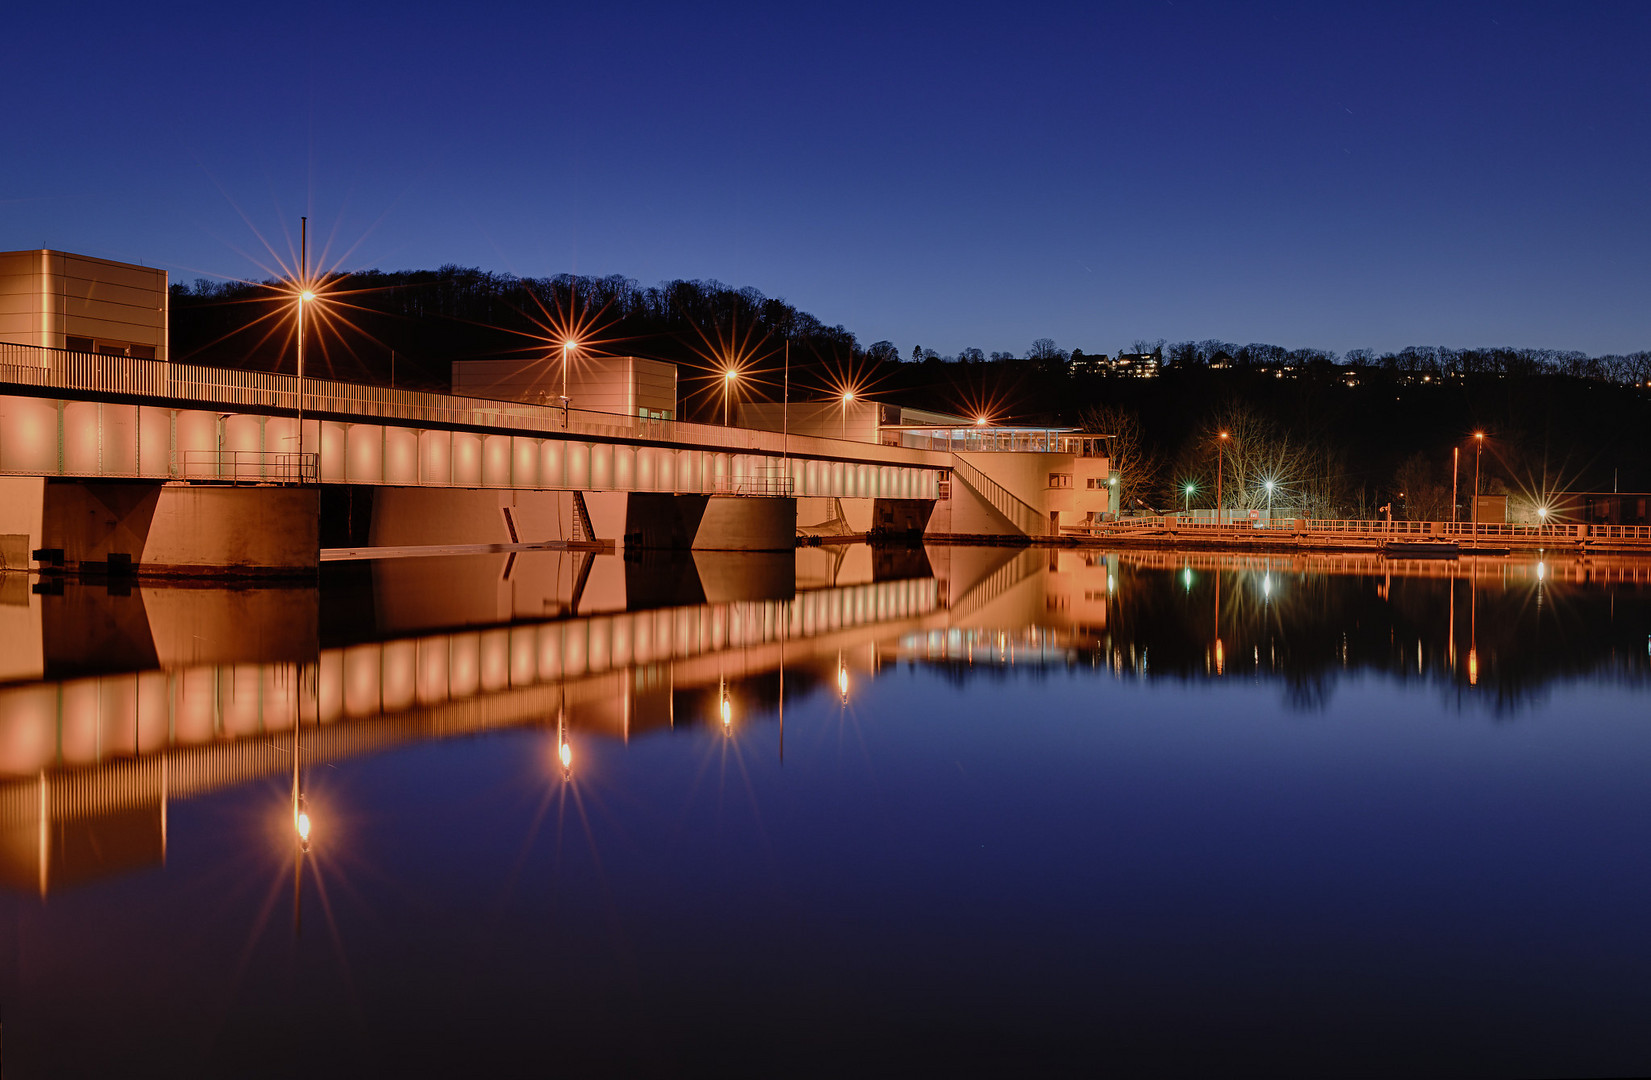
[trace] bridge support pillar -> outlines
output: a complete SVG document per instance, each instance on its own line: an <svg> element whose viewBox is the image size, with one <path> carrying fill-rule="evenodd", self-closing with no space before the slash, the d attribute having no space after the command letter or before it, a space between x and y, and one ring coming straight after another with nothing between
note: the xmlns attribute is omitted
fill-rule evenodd
<svg viewBox="0 0 1651 1080"><path fill-rule="evenodd" d="M626 547L715 551L789 551L796 547L797 501L792 497L691 495L674 495L659 493L631 493L628 498L625 534Z"/></svg>
<svg viewBox="0 0 1651 1080"><path fill-rule="evenodd" d="M28 535L32 552L41 552L40 564L71 572L206 577L296 577L316 574L319 560L319 505L317 488L201 485L159 482L49 479L9 491L4 517L16 525L0 522L0 533Z"/></svg>

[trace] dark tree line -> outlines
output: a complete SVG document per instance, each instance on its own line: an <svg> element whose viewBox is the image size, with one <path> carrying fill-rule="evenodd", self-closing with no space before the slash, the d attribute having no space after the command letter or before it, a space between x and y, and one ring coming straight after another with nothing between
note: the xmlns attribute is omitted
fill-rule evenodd
<svg viewBox="0 0 1651 1080"><path fill-rule="evenodd" d="M446 390L453 360L487 358L543 359L558 354L564 321L579 322L582 345L594 353L651 357L679 364L683 418L711 421L720 415L718 358L729 349L742 355L744 395L778 401L788 343L792 400L831 397L850 384L863 396L1002 422L1129 429L1128 506L1180 507L1188 482L1199 490L1192 507L1209 506L1218 459L1212 437L1224 427L1242 433L1223 450L1224 502L1231 507L1256 506L1267 474L1289 480L1273 505L1324 515L1368 516L1391 501L1398 515L1431 516L1448 485L1451 450L1477 429L1488 433L1482 471L1488 491L1651 489L1651 353L1604 356L1540 349L1410 347L1391 353L1321 351L1219 341L1136 340L1118 350L1163 358L1157 378L1119 377L1042 337L1021 358L969 348L952 358L918 346L907 355L889 340L863 346L842 325L830 325L778 298L712 281L674 280L647 288L624 276L528 278L449 265L434 271L364 272L326 282L326 303L309 338L309 372L351 381L389 383L408 388ZM266 370L293 370L292 299L273 283L199 283L172 287L172 355L175 360Z"/></svg>

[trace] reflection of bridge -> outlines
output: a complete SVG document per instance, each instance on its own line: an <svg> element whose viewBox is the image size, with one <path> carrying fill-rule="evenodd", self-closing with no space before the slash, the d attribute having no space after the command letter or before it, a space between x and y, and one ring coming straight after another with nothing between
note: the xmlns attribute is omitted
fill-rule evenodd
<svg viewBox="0 0 1651 1080"><path fill-rule="evenodd" d="M873 640L920 626L938 611L935 578L859 583L802 593L791 599L730 602L466 630L321 650L315 662L225 663L89 677L0 688L0 773L19 778L0 785L0 845L12 884L73 880L81 870L119 869L97 852L138 852L144 862L164 848L166 802L291 769L294 725L301 722L305 762L337 760L410 742L564 719L575 729L625 737L636 731L675 726L675 693L738 682L781 665L815 664L823 658L861 664Z"/></svg>
<svg viewBox="0 0 1651 1080"><path fill-rule="evenodd" d="M606 557L548 553L364 563L340 599L367 613L371 626L335 646L316 648L317 595L314 589L105 588L72 584L62 596L27 592L0 609L0 642L37 659L10 667L11 677L37 680L0 685L0 778L0 851L0 880L33 891L161 860L168 803L263 777L290 775L295 722L301 718L304 762L335 761L418 741L561 721L577 735L620 738L699 722L708 691L727 693L735 731L775 704L751 679L782 668L812 670L828 682L874 670L886 644L958 629L972 641L999 641L1006 626L1021 644L1030 626L1079 627L1105 621L1105 566L1077 553L943 547L924 552L881 552L861 546L802 550L789 557L706 553L652 567ZM703 599L657 602L669 593ZM793 593L793 576L810 587Z"/></svg>

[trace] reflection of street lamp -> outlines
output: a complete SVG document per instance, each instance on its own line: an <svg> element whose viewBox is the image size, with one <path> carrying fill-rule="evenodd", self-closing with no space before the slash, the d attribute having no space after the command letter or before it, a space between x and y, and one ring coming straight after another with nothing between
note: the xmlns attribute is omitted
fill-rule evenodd
<svg viewBox="0 0 1651 1080"><path fill-rule="evenodd" d="M571 769L572 755L571 746L568 740L565 708L561 708L558 714L557 736L558 746L557 754L562 768L564 781L571 779Z"/></svg>
<svg viewBox="0 0 1651 1080"><path fill-rule="evenodd" d="M731 735L731 727L732 709L726 683L719 678L720 716L724 734Z"/></svg>
<svg viewBox="0 0 1651 1080"><path fill-rule="evenodd" d="M849 679L847 669L840 655L839 660L837 677L840 699L841 703L846 705L849 687Z"/></svg>

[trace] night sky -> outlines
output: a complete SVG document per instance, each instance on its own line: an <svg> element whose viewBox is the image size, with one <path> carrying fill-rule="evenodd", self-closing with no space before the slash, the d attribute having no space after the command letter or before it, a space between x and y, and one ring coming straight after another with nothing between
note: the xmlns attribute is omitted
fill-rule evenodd
<svg viewBox="0 0 1651 1080"><path fill-rule="evenodd" d="M1115 4L420 5L40 3L8 7L0 89L9 108L0 192L0 249L50 247L165 267L175 280L268 276L307 211L330 266L399 269L455 263L528 276L617 273L638 279L711 278L781 297L869 343L1024 353L1034 338L1110 353L1138 338L1220 338L1335 349L1508 344L1611 352L1648 348L1651 5L1236 5L1184 2Z"/></svg>

